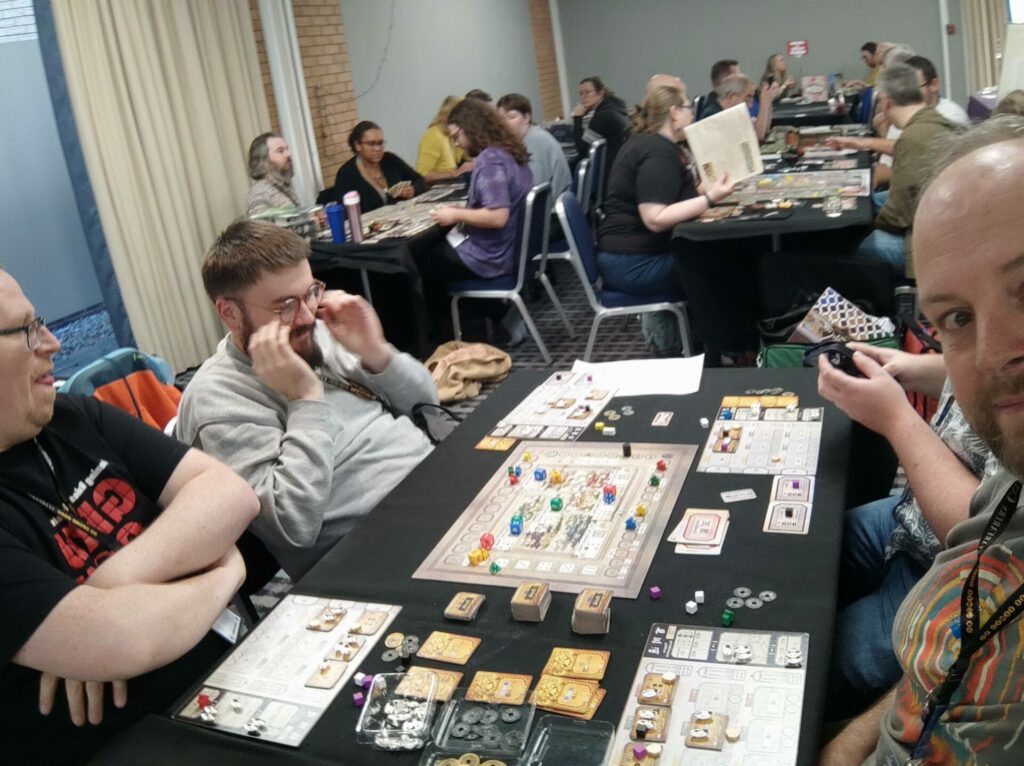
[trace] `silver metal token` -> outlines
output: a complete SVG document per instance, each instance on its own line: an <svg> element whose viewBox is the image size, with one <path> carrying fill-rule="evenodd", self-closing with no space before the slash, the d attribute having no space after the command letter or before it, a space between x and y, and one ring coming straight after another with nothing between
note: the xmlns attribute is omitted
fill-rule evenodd
<svg viewBox="0 0 1024 766"><path fill-rule="evenodd" d="M515 707L503 707L500 714L501 720L505 723L516 723L521 719L522 715L521 711Z"/></svg>
<svg viewBox="0 0 1024 766"><path fill-rule="evenodd" d="M743 599L738 597L730 597L726 602L727 607L731 609L738 609L744 607L745 603Z"/></svg>
<svg viewBox="0 0 1024 766"><path fill-rule="evenodd" d="M744 599L750 596L752 592L750 588L744 586L740 586L735 588L733 592L734 596Z"/></svg>
<svg viewBox="0 0 1024 766"><path fill-rule="evenodd" d="M771 602L777 599L777 595L774 591L766 590L759 593L759 598L764 602Z"/></svg>
<svg viewBox="0 0 1024 766"><path fill-rule="evenodd" d="M759 609L764 604L760 598L751 596L753 597L746 598L744 602L747 608L754 609Z"/></svg>
<svg viewBox="0 0 1024 766"><path fill-rule="evenodd" d="M499 718L499 713L492 709L486 709L481 713L480 723L484 725L490 725L495 723Z"/></svg>
<svg viewBox="0 0 1024 766"><path fill-rule="evenodd" d="M466 736L466 734L470 732L470 727L468 724L459 722L454 724L451 728L450 733L452 737L458 738L462 738Z"/></svg>
<svg viewBox="0 0 1024 766"><path fill-rule="evenodd" d="M482 716L482 711L477 708L471 708L462 712L460 719L462 722L470 725L475 725L480 723Z"/></svg>
<svg viewBox="0 0 1024 766"><path fill-rule="evenodd" d="M399 654L396 650L392 649L388 649L382 653L381 658L385 663L390 663L395 661L399 658Z"/></svg>

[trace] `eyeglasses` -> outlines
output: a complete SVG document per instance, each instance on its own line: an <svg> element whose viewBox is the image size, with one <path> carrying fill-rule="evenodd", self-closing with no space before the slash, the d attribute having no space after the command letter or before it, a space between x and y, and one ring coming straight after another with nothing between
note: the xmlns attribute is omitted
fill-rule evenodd
<svg viewBox="0 0 1024 766"><path fill-rule="evenodd" d="M28 349L34 352L40 348L42 342L40 331L45 325L45 319L42 317L37 317L25 325L17 327L0 330L0 336L9 336L24 332L26 337L26 344Z"/></svg>
<svg viewBox="0 0 1024 766"><path fill-rule="evenodd" d="M382 148L386 145L386 141L381 140L379 141L360 141L359 144L373 148Z"/></svg>
<svg viewBox="0 0 1024 766"><path fill-rule="evenodd" d="M298 316L300 304L305 304L311 313L315 314L326 288L324 281L316 280L303 296L297 297L291 297L284 300L276 306L264 306L243 301L236 299L232 299L244 304L254 306L275 313L278 317L282 324L289 325L293 323Z"/></svg>
<svg viewBox="0 0 1024 766"><path fill-rule="evenodd" d="M450 132L450 137L453 142L457 141L462 134L464 130L460 127L456 127L456 129L454 132Z"/></svg>

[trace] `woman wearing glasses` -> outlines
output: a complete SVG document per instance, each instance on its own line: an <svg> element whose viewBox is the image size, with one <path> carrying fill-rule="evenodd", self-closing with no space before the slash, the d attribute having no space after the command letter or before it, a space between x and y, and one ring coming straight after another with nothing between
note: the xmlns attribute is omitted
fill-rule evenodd
<svg viewBox="0 0 1024 766"><path fill-rule="evenodd" d="M682 299L682 289L671 251L671 230L679 223L696 218L732 192L732 184L723 176L708 189L697 190L687 154L679 145L685 138L684 129L693 122L693 109L684 89L659 85L646 97L636 117L636 132L624 146L611 169L604 207L605 217L598 229L598 265L606 288L636 295L657 296L676 293ZM659 355L679 354L681 340L673 313L644 314L644 336Z"/></svg>
<svg viewBox="0 0 1024 766"><path fill-rule="evenodd" d="M354 156L339 168L334 186L336 199L340 202L346 192L355 191L359 193L362 212L368 212L388 204L411 198L426 191L427 185L423 178L399 157L385 150L385 143L380 126L370 121L361 121L351 131L348 138L348 144Z"/></svg>

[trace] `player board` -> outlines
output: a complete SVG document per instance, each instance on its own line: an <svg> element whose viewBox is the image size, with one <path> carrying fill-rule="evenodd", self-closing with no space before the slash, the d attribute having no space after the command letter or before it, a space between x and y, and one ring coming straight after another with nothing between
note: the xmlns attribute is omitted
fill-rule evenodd
<svg viewBox="0 0 1024 766"><path fill-rule="evenodd" d="M491 432L489 436L525 439L576 440L606 408L615 393L614 389L600 386L589 373L562 371L554 373L531 393L511 412L499 421Z"/></svg>
<svg viewBox="0 0 1024 766"><path fill-rule="evenodd" d="M200 685L173 717L223 732L298 747L401 610L398 606L299 595L293 592L284 598Z"/></svg>
<svg viewBox="0 0 1024 766"><path fill-rule="evenodd" d="M739 186L724 202L729 203L738 203L777 198L800 199L816 199L834 195L847 196L867 196L870 191L870 169L863 168L840 170L821 170L811 173L768 173L753 177Z"/></svg>
<svg viewBox="0 0 1024 766"><path fill-rule="evenodd" d="M777 396L724 396L698 464L697 472L739 474L777 474L815 476L820 444L823 408L800 408L798 397L792 394Z"/></svg>
<svg viewBox="0 0 1024 766"><path fill-rule="evenodd" d="M753 631L654 623L652 627L616 733L611 764L672 764L678 766L716 766L720 764L756 764L760 766L785 766L796 763L805 679L809 634ZM649 747L656 742L663 749L660 759L626 759L627 751L632 757L634 744ZM637 721L646 721L644 737L637 735Z"/></svg>
<svg viewBox="0 0 1024 766"><path fill-rule="evenodd" d="M635 443L629 445L630 457L624 457L624 444L605 442L521 442L416 570L413 578L516 587L525 580L543 580L554 591L576 593L587 587L611 589L617 596L636 599L697 449L694 445ZM467 561L471 553L479 554L481 535L494 535L488 559L473 565ZM492 563L500 569L491 573Z"/></svg>

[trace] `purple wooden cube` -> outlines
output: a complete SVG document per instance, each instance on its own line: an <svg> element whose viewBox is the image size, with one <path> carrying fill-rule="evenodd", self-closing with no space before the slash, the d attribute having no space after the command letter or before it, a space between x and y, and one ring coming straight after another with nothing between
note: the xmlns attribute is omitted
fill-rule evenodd
<svg viewBox="0 0 1024 766"><path fill-rule="evenodd" d="M649 588L649 595L652 600L659 600L662 596L662 592L659 586L653 586Z"/></svg>
<svg viewBox="0 0 1024 766"><path fill-rule="evenodd" d="M360 684L364 689L369 689L372 685L374 677L372 674L367 674L362 680Z"/></svg>
<svg viewBox="0 0 1024 766"><path fill-rule="evenodd" d="M635 759L639 760L643 760L647 754L647 750L645 746L640 744L634 744L632 752Z"/></svg>
<svg viewBox="0 0 1024 766"><path fill-rule="evenodd" d="M356 707L362 707L365 702L365 695L361 692L357 692L352 695L353 705Z"/></svg>

